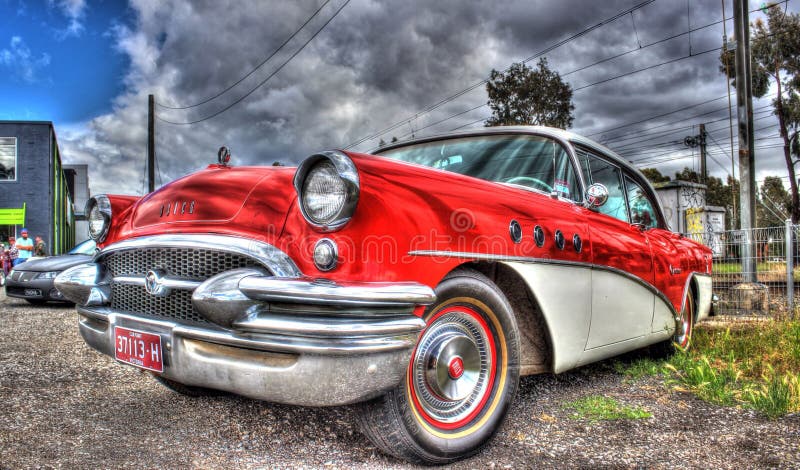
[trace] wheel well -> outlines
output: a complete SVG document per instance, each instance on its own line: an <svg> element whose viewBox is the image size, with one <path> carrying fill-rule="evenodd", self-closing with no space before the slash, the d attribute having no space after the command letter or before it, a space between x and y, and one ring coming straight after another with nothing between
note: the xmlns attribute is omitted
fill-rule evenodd
<svg viewBox="0 0 800 470"><path fill-rule="evenodd" d="M500 263L484 262L463 264L459 267L468 267L480 272L493 281L509 301L518 324L520 336L520 347L521 375L528 375L549 372L553 371L552 352L552 343L547 326L538 303L522 277L512 269Z"/></svg>

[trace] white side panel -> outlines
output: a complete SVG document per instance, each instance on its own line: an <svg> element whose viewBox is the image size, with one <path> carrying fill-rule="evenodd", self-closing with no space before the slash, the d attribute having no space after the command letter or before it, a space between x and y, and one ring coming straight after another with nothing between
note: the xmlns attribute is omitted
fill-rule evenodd
<svg viewBox="0 0 800 470"><path fill-rule="evenodd" d="M581 366L601 360L609 358L637 349L668 339L672 336L672 332L661 331L625 341L585 351L577 365Z"/></svg>
<svg viewBox="0 0 800 470"><path fill-rule="evenodd" d="M641 283L627 277L611 271L599 270L592 270L592 318L589 338L586 349L591 349L617 343L650 334L652 329L655 294Z"/></svg>
<svg viewBox="0 0 800 470"><path fill-rule="evenodd" d="M591 310L591 267L583 266L555 265L535 263L505 262L505 264L515 270L526 282L540 306L553 343L553 365L555 374L565 371L576 366L585 348L590 326Z"/></svg>
<svg viewBox="0 0 800 470"><path fill-rule="evenodd" d="M667 333L670 337L674 332L676 325L675 317L671 306L666 303L662 298L658 297L656 299L655 309L652 326L652 333Z"/></svg>

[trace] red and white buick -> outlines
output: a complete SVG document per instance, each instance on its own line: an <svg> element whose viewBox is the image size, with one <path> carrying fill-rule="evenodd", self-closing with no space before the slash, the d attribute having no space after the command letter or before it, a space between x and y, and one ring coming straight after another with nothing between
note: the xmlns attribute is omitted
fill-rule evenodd
<svg viewBox="0 0 800 470"><path fill-rule="evenodd" d="M142 197L97 195L87 204L91 235L102 249L90 262L63 272L56 280L57 288L78 306L80 334L91 347L124 363L147 370L167 388L191 396L218 389L266 401L309 406L359 404L363 432L384 452L417 463L447 463L477 452L496 432L513 402L520 375L561 372L645 346L688 348L694 324L708 316L711 309L711 250L668 229L657 196L644 176L607 148L566 131L540 127L496 127L393 144L365 154L333 150L311 155L297 167L232 167L224 150L218 163Z"/></svg>

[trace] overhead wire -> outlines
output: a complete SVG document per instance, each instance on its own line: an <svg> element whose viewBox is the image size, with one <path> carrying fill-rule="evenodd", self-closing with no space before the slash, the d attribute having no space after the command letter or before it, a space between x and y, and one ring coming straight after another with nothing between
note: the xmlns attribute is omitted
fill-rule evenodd
<svg viewBox="0 0 800 470"><path fill-rule="evenodd" d="M573 74L638 51L642 49L654 46L685 35L691 32L698 31L721 23L725 20L721 20L711 23L650 43L643 46L639 43L639 48L632 49L627 51L586 65L561 75L563 77ZM434 126L484 107L489 106L485 103L479 105L439 120L417 129L415 132L427 129ZM456 130L485 120L485 117L465 125L452 130ZM409 132L398 137L401 140L413 133ZM710 101L713 101L725 98L727 96L723 96ZM707 103L703 102L698 105Z"/></svg>
<svg viewBox="0 0 800 470"><path fill-rule="evenodd" d="M285 61L275 70L247 93L222 109L203 118L185 122L177 122L164 119L156 115L157 119L168 124L179 125L190 125L205 121L215 117L225 112L245 99L278 73L301 52L305 49L306 46L318 36L320 32L326 28L350 2L350 0L346 0L327 21L298 49Z"/></svg>
<svg viewBox="0 0 800 470"><path fill-rule="evenodd" d="M323 4L298 28L265 59L238 80L223 90L212 96L195 104L182 106L177 105L172 106L157 102L156 105L164 109L182 110L197 107L207 103L221 96L241 83L248 78L270 60L303 30L320 12L331 0L325 0Z"/></svg>
<svg viewBox="0 0 800 470"><path fill-rule="evenodd" d="M484 79L456 93L445 98L423 110L405 119L403 119L381 130L356 140L343 148L346 150L379 137L399 127L412 120L414 120L475 89L488 83L488 79ZM634 11L654 2L656 0L647 0L634 6L566 38L546 48L523 60L522 63L526 63L589 33L594 30L625 16L630 12ZM502 72L506 72L512 67L510 66Z"/></svg>
<svg viewBox="0 0 800 470"><path fill-rule="evenodd" d="M488 80L484 80L461 92L446 99L427 109L376 133L361 139L348 145L345 149L348 149L367 141L378 137L398 127L427 113L445 103L468 92L473 90L479 86L488 82ZM727 18L694 28L689 27L687 31L653 42L641 47L642 48L650 47L706 28L722 23L732 18ZM406 137L420 131L484 107L488 104L481 104L468 110L457 113L400 136L401 140ZM566 73L561 77L586 69L637 51L640 49L633 49L593 63ZM485 121L489 117L481 117L483 118L450 129L450 131L458 130ZM690 47L690 55L671 61L676 62L683 59L696 56L720 50L722 47L698 53L693 53ZM628 75L623 75L603 81L587 85L578 89L591 87L617 78L621 78ZM630 72L631 74L650 69L645 68ZM672 62L667 62L649 67L654 68ZM776 4L789 2L784 0ZM729 95L725 95L717 99L725 98ZM525 60L529 61L537 55ZM633 9L629 12L632 16ZM750 12L757 12L757 9Z"/></svg>

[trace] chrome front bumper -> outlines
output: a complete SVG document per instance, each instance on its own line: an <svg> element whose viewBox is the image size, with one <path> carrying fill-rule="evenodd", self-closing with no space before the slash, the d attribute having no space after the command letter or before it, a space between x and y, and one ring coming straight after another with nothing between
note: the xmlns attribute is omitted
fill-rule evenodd
<svg viewBox="0 0 800 470"><path fill-rule="evenodd" d="M258 399L289 404L313 406L339 405L368 400L394 387L402 381L419 335L425 324L415 313L418 307L432 303L436 297L429 287L414 283L360 283L342 284L300 277L274 277L257 268L234 269L188 286L186 280L165 278L160 280L166 288L192 289L192 305L209 322L201 324L117 311L111 307L111 283L146 285L144 278L113 278L101 263L90 263L67 270L56 279L58 289L78 305L80 333L88 345L114 358L115 340L114 327L121 327L157 334L161 337L164 377L184 384L222 390Z"/></svg>

